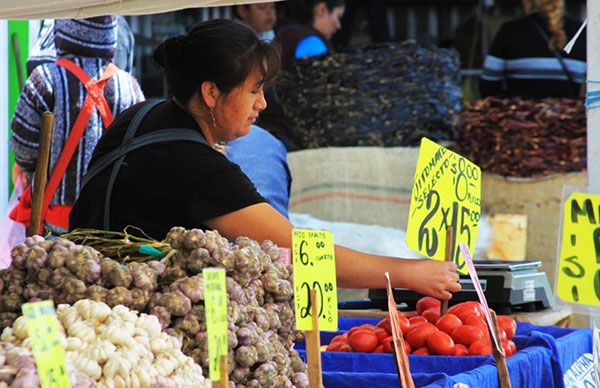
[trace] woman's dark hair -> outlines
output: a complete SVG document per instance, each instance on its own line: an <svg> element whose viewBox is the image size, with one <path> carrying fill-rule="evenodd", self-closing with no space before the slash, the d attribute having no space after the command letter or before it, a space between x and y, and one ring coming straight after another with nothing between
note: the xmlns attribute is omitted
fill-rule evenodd
<svg viewBox="0 0 600 388"><path fill-rule="evenodd" d="M266 83L273 79L280 69L280 56L276 47L260 40L254 31L241 23L223 19L214 19L208 21L195 24L187 34L169 38L157 46L153 54L153 59L162 69L172 95L181 103L186 104L199 90L200 85L205 81L214 82L222 93L226 95L235 87L242 84L254 68L258 68L262 75L262 82Z"/></svg>
<svg viewBox="0 0 600 388"><path fill-rule="evenodd" d="M314 17L314 7L321 3L325 3L329 11L333 11L334 8L344 6L346 2L343 0L286 0L283 4L283 11L285 18L288 18L304 24L312 24Z"/></svg>

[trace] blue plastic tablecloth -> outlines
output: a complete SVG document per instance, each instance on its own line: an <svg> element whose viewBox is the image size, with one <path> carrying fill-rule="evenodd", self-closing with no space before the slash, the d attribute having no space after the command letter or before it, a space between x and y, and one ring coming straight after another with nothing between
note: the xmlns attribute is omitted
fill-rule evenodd
<svg viewBox="0 0 600 388"><path fill-rule="evenodd" d="M583 353L592 353L592 337L591 330L536 326L531 324L518 322L516 335L514 340L519 351L507 360L512 386L522 388L553 387L564 388L563 374ZM451 387L458 382L466 384L473 388L498 387L497 371L492 357L471 356L461 357L435 356L418 356L410 355L409 360L412 377L417 387ZM388 354L343 353L339 352L323 352L322 356L323 382L326 388L346 387L350 388L369 387L367 388L399 387L393 356ZM340 318L339 325L340 332L335 333L321 332L322 343L326 344L334 336L353 327L366 323L377 323L378 319L360 318ZM303 344L296 347L304 358Z"/></svg>

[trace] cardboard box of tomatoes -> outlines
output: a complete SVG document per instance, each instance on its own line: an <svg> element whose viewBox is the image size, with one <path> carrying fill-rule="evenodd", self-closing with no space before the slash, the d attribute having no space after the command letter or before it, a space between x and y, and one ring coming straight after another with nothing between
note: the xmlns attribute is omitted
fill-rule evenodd
<svg viewBox="0 0 600 388"><path fill-rule="evenodd" d="M482 307L479 302L466 302L455 305L449 308L447 314L440 316L440 301L430 297L423 297L417 303L415 312L399 313L400 328L403 334L405 351L409 354L422 355L465 356L472 355L483 356L492 354L492 346L489 332ZM322 347L323 351L340 352L377 353L392 353L392 346L391 327L388 317L375 324L362 324L332 338L328 345ZM508 358L517 351L516 345L512 340L516 332L517 324L510 316L498 316L497 318L502 346Z"/></svg>

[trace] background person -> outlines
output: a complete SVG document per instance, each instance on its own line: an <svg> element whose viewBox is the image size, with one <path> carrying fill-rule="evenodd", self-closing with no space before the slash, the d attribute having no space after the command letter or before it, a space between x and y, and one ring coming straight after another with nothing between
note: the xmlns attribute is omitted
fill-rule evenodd
<svg viewBox="0 0 600 388"><path fill-rule="evenodd" d="M569 38L574 36L580 26L579 22L564 16L564 0L523 0L522 4L526 13L525 17L503 24L494 39L490 51L485 60L483 72L480 83L480 92L482 96L520 97L527 98L566 97L575 98L579 96L586 72L586 57L585 36L580 36L570 54L564 53L563 49Z"/></svg>
<svg viewBox="0 0 600 388"><path fill-rule="evenodd" d="M188 34L168 39L156 48L153 59L162 67L173 98L166 101L141 103L122 113L103 136L94 152L85 186L71 213L71 228L84 227L97 228L105 226L109 214L109 230L122 230L127 224L139 227L152 237L162 239L172 227L214 229L233 242L238 236L246 236L258 241L271 240L281 247L291 247L293 225L258 194L252 184L240 168L210 146L218 143L231 141L246 135L265 103L262 86L274 77L279 67L279 58L273 47L261 41L251 29L239 23L216 19L195 25ZM340 287L365 288L383 288L385 284L383 273L390 272L393 286L411 288L421 293L447 299L460 288L455 264L429 260L409 260L365 254L336 245L337 280ZM186 129L186 140L181 136L163 137L162 142L146 146L126 155L119 173L115 176L113 191L108 187L115 164L109 162L101 169L98 161L107 159L120 149L126 131L134 134L129 145L148 134L171 134L175 132L158 132L171 128ZM110 208L105 207L107 193L111 195Z"/></svg>
<svg viewBox="0 0 600 388"><path fill-rule="evenodd" d="M238 5L234 7L235 12L239 19L256 31L261 39L267 42L273 41L275 34L273 29L277 20L276 15L276 8L274 2L266 2L264 3Z"/></svg>
<svg viewBox="0 0 600 388"><path fill-rule="evenodd" d="M56 49L54 42L54 19L47 19L42 21L40 32L27 60L26 66L28 75L32 73L34 68L42 64L55 62L57 58ZM133 60L135 41L135 37L126 19L122 16L117 16L117 44L113 62L118 68L127 72L131 73L133 66Z"/></svg>
<svg viewBox="0 0 600 388"><path fill-rule="evenodd" d="M288 212L292 178L287 161L287 151L284 144L267 131L253 124L248 134L228 143L226 150L227 157L233 162L239 165L241 169L248 177L255 186L259 194L273 207L285 217L289 218Z"/></svg>
<svg viewBox="0 0 600 388"><path fill-rule="evenodd" d="M96 143L114 116L120 113L130 106L145 99L136 80L125 71L111 67L116 48L116 18L111 16L85 19L56 20L53 27L57 58L62 63L45 63L35 68L27 80L18 101L12 124L12 149L15 155L17 175L24 174L30 182L36 166L43 111L51 111L54 115L54 120L49 167L50 177L47 185L48 207L44 209L46 226L57 234L67 230L69 212L81 189L81 182ZM106 104L106 110L100 97L88 106L84 103L89 94L81 83L86 82L86 76L100 89ZM14 220L29 225L29 204L25 194L11 216ZM73 143L72 156L65 151L69 143ZM57 178L55 188L51 189L54 173ZM79 131L81 136L71 135ZM84 118L87 111L90 115Z"/></svg>
<svg viewBox="0 0 600 388"><path fill-rule="evenodd" d="M284 11L286 18L278 28L276 37L282 48L282 69L287 70L295 59L310 56L321 55L331 51L332 47L330 41L332 37L341 27L341 21L345 8L343 0L289 0L284 3Z"/></svg>

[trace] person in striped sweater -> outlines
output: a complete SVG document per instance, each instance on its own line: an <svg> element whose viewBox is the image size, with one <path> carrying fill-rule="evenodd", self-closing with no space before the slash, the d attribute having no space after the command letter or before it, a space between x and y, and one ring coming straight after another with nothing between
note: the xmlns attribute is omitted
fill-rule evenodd
<svg viewBox="0 0 600 388"><path fill-rule="evenodd" d="M577 21L564 16L564 0L522 0L526 16L503 24L493 41L490 51L485 60L483 72L480 83L480 92L483 97L490 96L531 98L560 97L579 98L586 73L586 60L585 35L579 38L570 54L566 54L563 49L570 37L574 36L580 25Z"/></svg>
<svg viewBox="0 0 600 388"><path fill-rule="evenodd" d="M136 78L112 65L117 43L116 36L117 21L114 15L77 20L56 20L54 26L55 43L58 61L37 66L27 80L20 96L12 122L12 146L19 172L29 183L36 167L43 111L50 111L55 115L50 154L49 177L53 173L69 136L89 94L80 77L59 62L66 60L77 67L100 87L100 93L104 98L109 112L100 113L101 99L96 99L91 108L91 115L84 122L85 127L71 157L46 211L46 225L51 231L60 232L68 229L68 211L79 195L82 180L93 151L99 139L114 117L132 105L144 100L144 96ZM19 216L12 214L13 219L28 224L27 216ZM104 74L107 78L102 80Z"/></svg>

